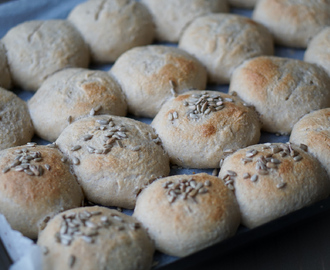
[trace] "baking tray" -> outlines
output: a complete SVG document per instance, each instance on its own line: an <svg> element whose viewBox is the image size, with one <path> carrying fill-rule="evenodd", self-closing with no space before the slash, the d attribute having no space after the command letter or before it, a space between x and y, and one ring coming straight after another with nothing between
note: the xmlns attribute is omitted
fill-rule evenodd
<svg viewBox="0 0 330 270"><path fill-rule="evenodd" d="M206 264L211 262L211 267L218 265L217 259L233 252L245 246L248 246L257 241L272 236L279 234L299 224L316 219L321 216L327 215L330 211L330 198L322 201L256 228L251 230L241 226L236 235L213 246L184 258L179 259L156 252L155 256L155 260L160 262L155 268L160 269L200 269L204 268ZM31 1L27 0L5 1L0 1L0 38L12 27L27 20L38 19L65 19L74 6L85 0L37 0ZM298 59L303 59L304 50L281 47L275 47L275 55L284 57L288 57ZM263 132L260 139L260 143L269 142L288 142L289 136L277 136L274 134ZM12 262L0 240L0 269L7 269ZM172 167L170 175L187 173L188 174L203 172L212 173L212 170L187 169L181 169L176 167ZM16 94L24 100L32 98L33 92L24 91L20 89L12 89ZM228 92L228 85L208 85L207 90L215 90L223 92ZM230 13L251 17L252 10L239 9L232 9ZM91 65L90 69L98 69L108 71L112 65ZM128 116L149 124L151 119ZM47 142L35 137L32 140L45 145ZM167 43L168 46L176 46L176 44ZM124 211L129 214L132 211Z"/></svg>

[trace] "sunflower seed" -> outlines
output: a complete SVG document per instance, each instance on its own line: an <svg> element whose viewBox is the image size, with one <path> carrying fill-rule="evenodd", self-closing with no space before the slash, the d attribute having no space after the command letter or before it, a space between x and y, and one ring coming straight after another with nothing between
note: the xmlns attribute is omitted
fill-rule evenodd
<svg viewBox="0 0 330 270"><path fill-rule="evenodd" d="M248 173L244 173L243 175L243 179L247 179L250 178L250 174Z"/></svg>
<svg viewBox="0 0 330 270"><path fill-rule="evenodd" d="M76 257L73 255L72 254L69 258L68 264L71 269L74 265L76 260Z"/></svg>
<svg viewBox="0 0 330 270"><path fill-rule="evenodd" d="M73 157L72 159L72 163L75 165L79 165L80 164L80 160L76 157Z"/></svg>
<svg viewBox="0 0 330 270"><path fill-rule="evenodd" d="M81 149L81 145L76 145L72 147L71 146L71 151L76 151L80 149Z"/></svg>
<svg viewBox="0 0 330 270"><path fill-rule="evenodd" d="M287 184L283 182L281 183L276 185L277 188L280 189L285 187L286 185Z"/></svg>
<svg viewBox="0 0 330 270"><path fill-rule="evenodd" d="M308 150L308 146L304 144L300 144L300 146L299 146L302 150L306 152Z"/></svg>
<svg viewBox="0 0 330 270"><path fill-rule="evenodd" d="M249 179L253 182L254 182L258 180L258 175L254 174L255 175L251 175L253 176Z"/></svg>
<svg viewBox="0 0 330 270"><path fill-rule="evenodd" d="M10 169L10 167L6 167L1 171L4 173L8 172Z"/></svg>
<svg viewBox="0 0 330 270"><path fill-rule="evenodd" d="M50 171L51 168L49 164L45 164L44 166L46 169L46 170Z"/></svg>
<svg viewBox="0 0 330 270"><path fill-rule="evenodd" d="M72 122L72 116L70 116L72 115L68 116L67 121L70 125Z"/></svg>
<svg viewBox="0 0 330 270"><path fill-rule="evenodd" d="M293 157L294 161L298 162L298 161L302 160L302 156L298 155L297 154L294 158Z"/></svg>
<svg viewBox="0 0 330 270"><path fill-rule="evenodd" d="M87 134L83 136L83 140L86 141L87 141L93 138L93 135L89 134Z"/></svg>

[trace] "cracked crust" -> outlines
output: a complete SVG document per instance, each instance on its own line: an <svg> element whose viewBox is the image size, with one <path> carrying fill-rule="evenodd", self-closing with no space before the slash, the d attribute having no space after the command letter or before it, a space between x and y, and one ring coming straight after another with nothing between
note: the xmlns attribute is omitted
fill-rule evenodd
<svg viewBox="0 0 330 270"><path fill-rule="evenodd" d="M180 166L194 168L219 168L219 161L227 155L225 150L232 149L236 150L258 142L260 135L260 129L261 125L257 114L253 108L244 106L242 101L236 97L214 91L205 91L208 95L220 95L223 99L228 98L235 102L224 101L224 109L203 115L197 120L190 118L191 107L183 105L185 102L189 102L193 94L202 94L203 91L189 91L165 103L151 124L155 129L162 140L165 149L169 154L171 163L176 164ZM169 116L174 114L175 111L178 116L177 120Z"/></svg>
<svg viewBox="0 0 330 270"><path fill-rule="evenodd" d="M326 108L309 113L302 118L294 125L290 138L290 142L297 144L304 144L308 146L308 150L312 155L318 159L327 171L330 178L330 108Z"/></svg>
<svg viewBox="0 0 330 270"><path fill-rule="evenodd" d="M295 47L306 48L310 40L325 27L330 25L330 5L329 1L291 0L259 0L255 8L252 18L267 27L274 37L275 43L286 46Z"/></svg>
<svg viewBox="0 0 330 270"><path fill-rule="evenodd" d="M273 39L271 35L265 27L248 18L236 15L228 14L211 14L196 19L186 28L179 42L179 47L197 58L207 69L210 82L221 84L228 83L232 74L233 70L246 60L261 55L273 55Z"/></svg>
<svg viewBox="0 0 330 270"><path fill-rule="evenodd" d="M304 115L314 110L325 108L330 106L330 78L323 69L315 65L298 60L276 57L258 57L251 60L247 61L235 70L232 77L229 92L236 92L240 98L249 104L253 105L259 113L263 125L262 129L269 132L285 134L290 133L295 123Z"/></svg>
<svg viewBox="0 0 330 270"><path fill-rule="evenodd" d="M154 26L151 15L143 4L132 0L91 0L80 4L75 7L68 16L68 20L72 22L81 33L90 48L91 52L92 62L105 63L113 62L124 52L134 47L146 45L152 43L154 36Z"/></svg>
<svg viewBox="0 0 330 270"><path fill-rule="evenodd" d="M6 48L7 52L8 63L12 77L13 84L27 90L36 91L47 77L60 70L67 67L87 67L89 63L89 50L76 28L69 22L65 20L51 20L47 21L31 21L25 22L13 28L4 36L2 40Z"/></svg>

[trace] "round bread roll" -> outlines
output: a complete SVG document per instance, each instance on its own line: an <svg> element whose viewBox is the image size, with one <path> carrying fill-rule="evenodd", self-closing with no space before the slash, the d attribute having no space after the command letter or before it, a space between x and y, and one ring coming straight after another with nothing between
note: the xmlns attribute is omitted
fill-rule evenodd
<svg viewBox="0 0 330 270"><path fill-rule="evenodd" d="M30 141L34 134L34 130L26 102L22 100L17 96L15 94L0 87L0 150L2 150L10 147L22 145Z"/></svg>
<svg viewBox="0 0 330 270"><path fill-rule="evenodd" d="M325 170L324 170L319 161L297 146L292 144L270 143L255 145L240 150L225 159L219 175L230 189L235 189L235 194L239 205L242 218L242 224L248 228L252 228L256 227L315 202L326 198L330 192L330 181Z"/></svg>
<svg viewBox="0 0 330 270"><path fill-rule="evenodd" d="M7 53L5 48L2 42L0 40L0 87L6 88L7 89L11 88L11 77L8 66L7 57Z"/></svg>
<svg viewBox="0 0 330 270"><path fill-rule="evenodd" d="M118 83L107 72L77 68L70 68L58 72L46 79L42 85L28 103L29 109L35 130L37 135L46 140L51 141L55 141L66 126L80 118L93 114L107 114L125 116L127 108L125 97Z"/></svg>
<svg viewBox="0 0 330 270"><path fill-rule="evenodd" d="M219 242L234 235L240 223L240 215L238 205L233 192L226 187L217 177L204 173L193 175L177 175L161 179L156 181L147 188L139 195L133 216L137 218L147 230L150 236L155 242L156 249L164 253L175 256L182 257L186 256Z"/></svg>
<svg viewBox="0 0 330 270"><path fill-rule="evenodd" d="M309 113L302 118L294 125L290 138L290 142L297 144L302 144L308 146L308 152L318 159L327 171L330 177L330 108L325 108L327 109L323 109Z"/></svg>
<svg viewBox="0 0 330 270"><path fill-rule="evenodd" d="M138 2L131 0L89 0L78 5L72 10L67 19L72 22L81 33L86 42L90 47L92 62L105 63L113 62L124 52L134 47L145 45L152 43L154 36L154 25L150 14L145 6Z"/></svg>
<svg viewBox="0 0 330 270"><path fill-rule="evenodd" d="M25 146L20 146L7 149L0 151L0 211L6 218L13 229L19 231L24 235L33 239L37 238L38 231L44 227L50 218L65 210L81 206L84 198L82 191L76 180L75 176L71 173L69 165L62 162L63 155L56 149L45 146L37 146L33 143L29 143Z"/></svg>
<svg viewBox="0 0 330 270"><path fill-rule="evenodd" d="M330 3L328 0L324 1L306 0L259 0L257 3L253 13L253 19L259 22L268 28L271 33L273 34L275 43L286 46L293 47L306 48L310 40L325 27L330 25Z"/></svg>
<svg viewBox="0 0 330 270"><path fill-rule="evenodd" d="M255 106L256 110L260 113L260 117L263 123L262 129L265 131L283 134L287 134L291 132L294 124L303 116L311 111L327 107L330 107L330 78L322 68L315 65L298 60L278 57L258 57L245 62L236 69L232 77L229 90L230 93L236 92L240 98L249 104Z"/></svg>
<svg viewBox="0 0 330 270"><path fill-rule="evenodd" d="M185 30L180 39L179 48L183 49L197 58L207 69L210 82L221 84L228 84L233 70L247 59L262 55L273 55L273 40L271 35L266 28L248 18L236 15L228 14L211 14L195 19Z"/></svg>
<svg viewBox="0 0 330 270"><path fill-rule="evenodd" d="M147 6L153 17L154 22L156 26L156 39L160 41L178 42L183 30L196 18L210 13L227 12L229 11L228 7L227 0L169 0L165 1L161 0L140 0Z"/></svg>
<svg viewBox="0 0 330 270"><path fill-rule="evenodd" d="M219 162L227 155L240 148L259 142L261 124L255 110L251 107L246 107L239 98L215 91L189 91L165 103L151 124L155 128L156 132L162 140L164 148L169 154L171 163L190 168L219 168Z"/></svg>
<svg viewBox="0 0 330 270"><path fill-rule="evenodd" d="M177 48L158 45L134 48L122 55L116 62L110 71L118 81L127 97L128 111L134 115L153 118L157 114L163 103L171 97L188 90L192 88L199 89L205 89L207 77L205 68L196 59L185 52Z"/></svg>
<svg viewBox="0 0 330 270"><path fill-rule="evenodd" d="M70 210L59 214L50 221L44 230L40 233L37 244L41 246L44 252L42 269L47 270L67 270L71 269L88 270L92 269L123 270L139 270L150 269L154 251L154 246L150 238L145 230L136 219L114 210L103 207L95 206L93 207L83 207Z"/></svg>
<svg viewBox="0 0 330 270"><path fill-rule="evenodd" d="M328 48L330 47L330 27L326 27L310 41L304 55L304 61L317 64L321 66L327 71L328 75L330 75L330 52Z"/></svg>
<svg viewBox="0 0 330 270"><path fill-rule="evenodd" d="M55 72L67 67L87 67L89 63L89 50L80 34L72 24L65 20L49 20L47 21L30 21L22 23L8 31L2 40L7 50L8 63L14 84L27 90L36 91L47 77Z"/></svg>
<svg viewBox="0 0 330 270"><path fill-rule="evenodd" d="M254 8L258 0L228 0L229 5L233 6L234 7L243 8L247 8L251 9Z"/></svg>
<svg viewBox="0 0 330 270"><path fill-rule="evenodd" d="M56 141L56 144L63 153L70 159L73 164L73 170L77 177L78 181L81 185L88 200L107 206L114 206L132 209L135 205L136 198L140 191L157 178L163 177L168 175L170 170L168 156L164 151L161 145L161 141L149 125L132 119L116 116L105 115L83 118L73 123L64 130Z"/></svg>

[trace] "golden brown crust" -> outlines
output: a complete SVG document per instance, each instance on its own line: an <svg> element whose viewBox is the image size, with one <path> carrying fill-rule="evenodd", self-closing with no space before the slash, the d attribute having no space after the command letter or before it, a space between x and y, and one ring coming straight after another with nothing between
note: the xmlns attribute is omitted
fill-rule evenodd
<svg viewBox="0 0 330 270"><path fill-rule="evenodd" d="M93 207L83 207L70 210L60 214L53 218L39 236L38 243L45 252L43 259L43 269L47 270L62 269L77 269L81 270L98 269L106 269L139 270L150 269L154 251L154 246L146 231L141 226L136 219L114 210L103 207L95 206ZM75 224L74 229L67 226Z"/></svg>
<svg viewBox="0 0 330 270"><path fill-rule="evenodd" d="M224 239L233 235L236 231L240 221L240 217L236 201L233 193L216 177L204 173L193 175L178 175L165 178L156 181L152 184L139 195L133 216L137 218L148 231L154 241L157 249L167 254L182 257L214 244ZM169 195L173 193L177 195Z"/></svg>
<svg viewBox="0 0 330 270"><path fill-rule="evenodd" d="M239 205L242 217L242 224L249 228L253 228L325 198L330 194L330 181L325 171L319 162L309 154L297 146L292 144L286 144L274 143L272 144L266 144L254 145L240 150L225 159L219 175L230 188L235 189L235 194Z"/></svg>
<svg viewBox="0 0 330 270"><path fill-rule="evenodd" d="M260 123L257 113L250 107L244 106L242 101L236 97L214 91L199 91L190 91L171 100L165 103L151 124L155 129L162 140L165 149L169 154L171 162L181 166L195 168L218 168L220 160L226 156L225 150L238 149L258 142L260 135ZM220 103L219 96L222 101L222 105L214 105L214 111L207 112L208 104L212 101L206 101L207 97L213 99ZM200 110L204 110L205 113L193 114L192 104L198 103L199 98L204 99L198 105ZM219 109L217 112L215 108Z"/></svg>
<svg viewBox="0 0 330 270"><path fill-rule="evenodd" d="M96 111L95 114L107 114L125 116L127 108L125 97L119 85L111 75L106 72L77 68L69 68L58 72L48 78L29 101L28 103L31 116L37 135L48 141L55 141L66 126L82 117L89 116L92 110Z"/></svg>
<svg viewBox="0 0 330 270"><path fill-rule="evenodd" d="M294 124L304 115L312 111L330 106L330 93L328 90L330 86L330 78L323 69L315 65L298 60L278 57L270 57L262 56L247 61L237 68L233 74L230 86L229 93L236 92L240 98L249 104L253 105L260 114L260 117L263 124L263 130L270 132L277 132L285 134L290 133Z"/></svg>
<svg viewBox="0 0 330 270"><path fill-rule="evenodd" d="M116 62L110 71L119 82L127 98L128 108L129 112L135 115L146 117L154 117L161 107L163 103L174 95L187 91L189 89L204 89L206 86L206 81L207 77L205 68L196 59L185 52L177 48L158 45L152 45L150 46L140 47L132 49L121 56Z"/></svg>
<svg viewBox="0 0 330 270"><path fill-rule="evenodd" d="M63 163L60 159L64 156L56 149L52 149L46 146L21 146L4 150L0 152L0 210L5 216L12 227L30 238L36 238L38 233L38 229L45 225L44 222L58 213L64 210L80 206L83 200L83 193L74 176L70 171L69 165ZM27 158L28 161L23 161L24 156L35 157L31 159Z"/></svg>

